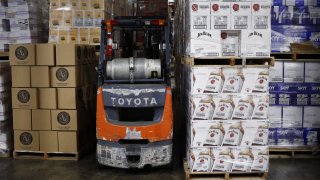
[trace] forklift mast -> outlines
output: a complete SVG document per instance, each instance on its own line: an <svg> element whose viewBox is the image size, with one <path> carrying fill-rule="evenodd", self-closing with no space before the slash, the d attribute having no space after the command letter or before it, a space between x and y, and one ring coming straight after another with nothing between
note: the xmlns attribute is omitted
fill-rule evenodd
<svg viewBox="0 0 320 180"><path fill-rule="evenodd" d="M100 56L98 68L99 74L99 80L98 84L101 85L104 83L165 83L170 86L169 70L170 66L170 23L165 17L157 16L146 17L128 16L120 16L110 20L102 21L101 31L101 39ZM111 61L117 58L133 58L137 58L156 59L160 59L161 65L161 75L156 78L128 79L117 79L112 80L107 78L107 73L105 68L108 61ZM140 41L142 36L144 40Z"/></svg>

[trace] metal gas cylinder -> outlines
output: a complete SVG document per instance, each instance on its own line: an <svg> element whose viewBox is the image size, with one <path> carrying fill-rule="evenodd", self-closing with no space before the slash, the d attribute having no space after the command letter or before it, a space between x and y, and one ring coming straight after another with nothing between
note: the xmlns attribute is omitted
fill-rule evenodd
<svg viewBox="0 0 320 180"><path fill-rule="evenodd" d="M118 80L142 79L146 79L160 77L161 75L161 63L160 59L156 59L136 58L116 58L118 59L114 59L111 61L107 61L106 68L106 73L107 79Z"/></svg>

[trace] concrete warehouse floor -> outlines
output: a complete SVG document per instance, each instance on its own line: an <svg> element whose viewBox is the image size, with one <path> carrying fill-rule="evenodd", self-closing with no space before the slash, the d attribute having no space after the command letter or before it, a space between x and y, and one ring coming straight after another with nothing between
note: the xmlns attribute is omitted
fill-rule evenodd
<svg viewBox="0 0 320 180"><path fill-rule="evenodd" d="M133 180L177 180L184 179L184 172L182 168L175 170L171 170L164 168L160 168L141 170L129 170L110 168L98 168L95 163L95 154L89 154L78 161L30 160L17 160L10 158L0 158L0 180L13 179L21 180L28 179L37 179L41 180L48 179L56 180L54 179L62 180L66 179L75 180L97 179L116 180L124 180L128 179ZM271 159L269 177L269 179L274 180L288 179L293 180L318 180L320 176L320 159Z"/></svg>

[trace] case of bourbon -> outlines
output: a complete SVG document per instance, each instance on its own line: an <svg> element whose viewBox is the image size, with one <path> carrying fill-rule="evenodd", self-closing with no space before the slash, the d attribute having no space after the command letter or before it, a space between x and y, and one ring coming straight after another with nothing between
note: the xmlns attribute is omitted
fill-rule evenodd
<svg viewBox="0 0 320 180"><path fill-rule="evenodd" d="M192 170L192 172L210 172L211 170L214 158L211 152L211 148L192 148L190 154L190 166Z"/></svg>

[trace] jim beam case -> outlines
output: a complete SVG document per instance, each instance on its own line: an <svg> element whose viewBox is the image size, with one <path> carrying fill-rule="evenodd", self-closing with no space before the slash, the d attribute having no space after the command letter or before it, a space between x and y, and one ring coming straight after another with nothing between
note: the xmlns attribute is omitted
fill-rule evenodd
<svg viewBox="0 0 320 180"><path fill-rule="evenodd" d="M253 112L255 105L253 100L253 96L251 95L244 95L239 101L234 111L232 118L233 119L235 120L236 119L242 120L251 119L251 116Z"/></svg>
<svg viewBox="0 0 320 180"><path fill-rule="evenodd" d="M214 157L212 156L210 148L195 148L191 149L190 165L191 165L192 172L210 172L212 167Z"/></svg>
<svg viewBox="0 0 320 180"><path fill-rule="evenodd" d="M257 104L257 105L254 110L252 117L253 121L254 119L256 120L267 119L268 117L269 100L269 95L267 94L261 94L263 95L258 95L256 96L260 98Z"/></svg>
<svg viewBox="0 0 320 180"><path fill-rule="evenodd" d="M233 151L237 154L233 164L232 171L250 172L251 171L251 167L254 160L254 155L252 151L251 147L238 147L233 149Z"/></svg>
<svg viewBox="0 0 320 180"><path fill-rule="evenodd" d="M216 72L212 71L210 74L205 87L204 92L205 93L220 93L222 89L223 84L225 80L222 69L218 69L221 71Z"/></svg>
<svg viewBox="0 0 320 180"><path fill-rule="evenodd" d="M255 158L252 164L251 172L255 172L259 171L262 172L266 172L268 171L269 161L269 154L268 147L266 146L263 146L259 147L252 147L253 155L254 153Z"/></svg>
<svg viewBox="0 0 320 180"><path fill-rule="evenodd" d="M223 93L237 93L241 92L243 83L244 83L245 79L244 74L243 76L242 68L225 68L224 71L226 76L226 80L223 87Z"/></svg>
<svg viewBox="0 0 320 180"><path fill-rule="evenodd" d="M231 124L226 132L226 134L223 141L223 146L239 146L242 140L243 136L245 132L242 126L242 122L238 121L230 122L233 124Z"/></svg>
<svg viewBox="0 0 320 180"><path fill-rule="evenodd" d="M192 139L192 147L196 147L213 146L219 146L223 143L222 142L225 132L223 125L220 121L193 121L192 124L192 135L191 133Z"/></svg>
<svg viewBox="0 0 320 180"><path fill-rule="evenodd" d="M211 124L207 133L203 146L221 146L225 133L224 126L223 128L223 123L218 121L215 121L215 122Z"/></svg>
<svg viewBox="0 0 320 180"><path fill-rule="evenodd" d="M225 78L222 68L208 67L193 67L192 70L192 77L189 77L193 80L192 86L193 84L191 92L194 94L211 93L220 93L222 89Z"/></svg>
<svg viewBox="0 0 320 180"><path fill-rule="evenodd" d="M231 147L213 147L212 150L213 156L216 157L213 166L212 171L219 171L230 172L231 170L234 159L235 158L233 152L233 148Z"/></svg>
<svg viewBox="0 0 320 180"><path fill-rule="evenodd" d="M269 90L269 70L268 68L254 67L247 67L242 69L244 77L246 81L243 83L243 87L241 91L241 93L267 93Z"/></svg>
<svg viewBox="0 0 320 180"><path fill-rule="evenodd" d="M223 120L227 120L231 118L235 105L233 100L233 96L231 95L224 95L219 101L218 105L215 110L214 112L213 119L215 120L219 120L219 119Z"/></svg>
<svg viewBox="0 0 320 180"><path fill-rule="evenodd" d="M244 132L240 146L251 146L255 145L256 146L260 146L267 145L268 141L268 132L269 132L268 128L269 122L266 120L257 121L247 120L243 120L242 119L241 124L244 130Z"/></svg>
<svg viewBox="0 0 320 180"><path fill-rule="evenodd" d="M197 102L195 102L196 106L193 117L194 120L211 120L215 109L215 104L211 95L205 95L203 96L196 96L192 99ZM198 99L201 98L200 100Z"/></svg>

